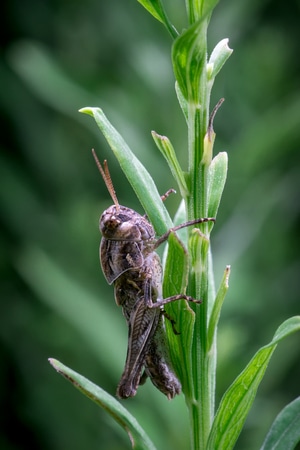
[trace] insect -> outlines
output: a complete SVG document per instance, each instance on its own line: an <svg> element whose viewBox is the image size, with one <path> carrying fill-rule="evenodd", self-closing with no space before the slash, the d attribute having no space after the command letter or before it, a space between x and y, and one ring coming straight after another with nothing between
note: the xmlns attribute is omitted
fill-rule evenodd
<svg viewBox="0 0 300 450"><path fill-rule="evenodd" d="M184 294L179 294L166 298L162 298L162 266L158 254L154 251L158 246L167 240L171 232L185 227L204 222L216 220L212 218L198 219L173 227L160 237L156 239L154 229L148 219L135 211L119 204L108 169L107 162L103 162L103 169L93 149L94 158L114 203L100 217L99 226L102 236L100 247L100 261L104 276L109 284L114 284L114 294L117 305L122 307L128 327L128 343L125 367L117 389L117 397L124 399L135 396L139 385L144 383L148 377L157 388L170 399L181 392L181 385L173 370L167 353L165 341L164 314L163 305L173 301L184 299L191 302L200 303L202 302ZM168 195L170 190L162 199Z"/></svg>

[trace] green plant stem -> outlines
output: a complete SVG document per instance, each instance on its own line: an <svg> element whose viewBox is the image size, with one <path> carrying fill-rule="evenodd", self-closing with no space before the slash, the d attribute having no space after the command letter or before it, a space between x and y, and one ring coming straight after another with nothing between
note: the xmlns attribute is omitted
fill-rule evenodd
<svg viewBox="0 0 300 450"><path fill-rule="evenodd" d="M187 8L189 19L189 21L191 24L198 20L201 16L201 12L200 14L201 8L201 0L188 0L187 3Z"/></svg>
<svg viewBox="0 0 300 450"><path fill-rule="evenodd" d="M196 316L192 350L193 372L193 382L192 397L187 400L191 423L191 449L205 449L213 418L215 374L215 354L208 353L207 344L208 302L208 297L209 285L213 284L213 280L209 280L208 273L208 261L209 243L203 240L199 257L201 260L200 269L192 271L190 282L191 295L203 300L201 306L196 308ZM209 115L209 106L210 90L207 83L205 68L200 76L199 101L198 105L189 100L188 109L188 130L189 154L190 196L187 201L188 220L198 217L206 217L208 210L207 198L208 186L208 170L207 161L203 158L204 148L204 138L207 132ZM201 30L206 43L206 26ZM203 226L206 235L209 227Z"/></svg>
<svg viewBox="0 0 300 450"><path fill-rule="evenodd" d="M208 299L207 256L206 259L206 265L203 269L202 275L200 279L200 286L197 286L197 275L196 278L196 291L201 292L200 296L203 301L202 305L197 308L196 318L194 331L193 350L193 372L195 403L192 416L193 444L193 449L204 449L207 441L211 425L213 412L213 393L211 389L213 385L211 382L211 366L210 357L207 351L207 313Z"/></svg>

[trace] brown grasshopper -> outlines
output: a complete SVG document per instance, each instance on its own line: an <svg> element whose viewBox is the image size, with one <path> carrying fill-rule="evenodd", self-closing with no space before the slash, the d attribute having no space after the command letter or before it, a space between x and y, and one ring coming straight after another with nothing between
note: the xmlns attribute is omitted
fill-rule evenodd
<svg viewBox="0 0 300 450"><path fill-rule="evenodd" d="M170 399L181 392L181 385L171 367L165 342L164 312L163 305L182 299L196 303L202 302L184 294L175 295L164 299L162 295L162 268L159 256L155 251L158 246L167 240L170 233L185 227L204 222L216 220L212 218L205 218L193 220L174 227L157 239L153 227L146 217L129 208L119 205L108 169L106 160L103 169L93 149L94 158L114 203L101 215L99 225L102 236L100 247L100 261L105 278L109 284L114 283L115 300L118 306L122 306L123 311L128 327L128 346L125 367L117 389L117 396L124 399L135 395L139 385L145 383L147 376L157 388ZM172 190L170 190L162 199L166 197Z"/></svg>

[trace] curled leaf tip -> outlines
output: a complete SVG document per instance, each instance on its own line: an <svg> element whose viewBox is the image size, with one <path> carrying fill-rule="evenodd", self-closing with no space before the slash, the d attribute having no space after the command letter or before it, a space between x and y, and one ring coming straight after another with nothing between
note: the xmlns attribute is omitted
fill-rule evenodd
<svg viewBox="0 0 300 450"><path fill-rule="evenodd" d="M209 78L210 79L214 79L232 53L233 51L228 45L228 38L225 38L218 43L214 49L211 55L207 64L207 74Z"/></svg>
<svg viewBox="0 0 300 450"><path fill-rule="evenodd" d="M93 116L94 112L94 109L96 108L92 107L84 107L78 110L80 113L87 114Z"/></svg>
<svg viewBox="0 0 300 450"><path fill-rule="evenodd" d="M225 269L225 288L228 289L229 287L229 279L230 275L231 267L230 265L227 265Z"/></svg>
<svg viewBox="0 0 300 450"><path fill-rule="evenodd" d="M161 140L164 140L165 141L169 139L164 135L161 135L155 131L153 131L155 130L151 131L151 136L152 134L153 138L157 138Z"/></svg>
<svg viewBox="0 0 300 450"><path fill-rule="evenodd" d="M214 133L213 126L213 122L216 114L222 104L225 100L225 98L221 98L215 106L216 107L214 107L209 119L209 123L207 132L210 137Z"/></svg>
<svg viewBox="0 0 300 450"><path fill-rule="evenodd" d="M63 371L62 370L61 363L57 360L53 358L48 358L48 360L52 367L60 374L64 375Z"/></svg>
<svg viewBox="0 0 300 450"><path fill-rule="evenodd" d="M56 359L52 358L48 358L48 362L55 368L56 368L58 361Z"/></svg>

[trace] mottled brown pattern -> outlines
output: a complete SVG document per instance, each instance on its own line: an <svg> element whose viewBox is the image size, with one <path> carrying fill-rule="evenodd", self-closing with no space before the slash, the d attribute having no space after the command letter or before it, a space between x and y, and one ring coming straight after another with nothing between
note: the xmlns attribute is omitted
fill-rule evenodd
<svg viewBox="0 0 300 450"><path fill-rule="evenodd" d="M157 300L162 298L161 285L162 269L159 257L153 250L155 243L155 234L152 226L147 219L131 209L117 205L113 205L102 214L100 221L100 229L102 233L102 238L100 248L100 258L103 272L109 284L114 283L116 304L121 306L128 325L128 346L125 367L116 394L121 398L127 398L135 395L143 372L142 383L148 375L154 385L169 398L173 398L176 394L180 393L181 386L171 368L164 344L164 325L161 307L153 307Z"/></svg>
<svg viewBox="0 0 300 450"><path fill-rule="evenodd" d="M118 306L122 306L123 311L128 327L128 346L125 367L117 389L117 396L121 398L127 398L135 395L139 384L143 384L148 376L157 388L170 399L181 392L181 385L171 367L165 343L164 313L163 304L182 299L198 303L202 302L184 294L180 294L163 299L162 294L162 268L159 256L154 250L161 244L166 241L170 233L184 227L214 219L196 219L173 228L156 240L154 229L146 217L142 216L130 208L116 204L105 210L100 219L100 229L102 236L100 247L100 259L103 272L109 285L114 283L115 299ZM113 197L116 201L115 192Z"/></svg>

